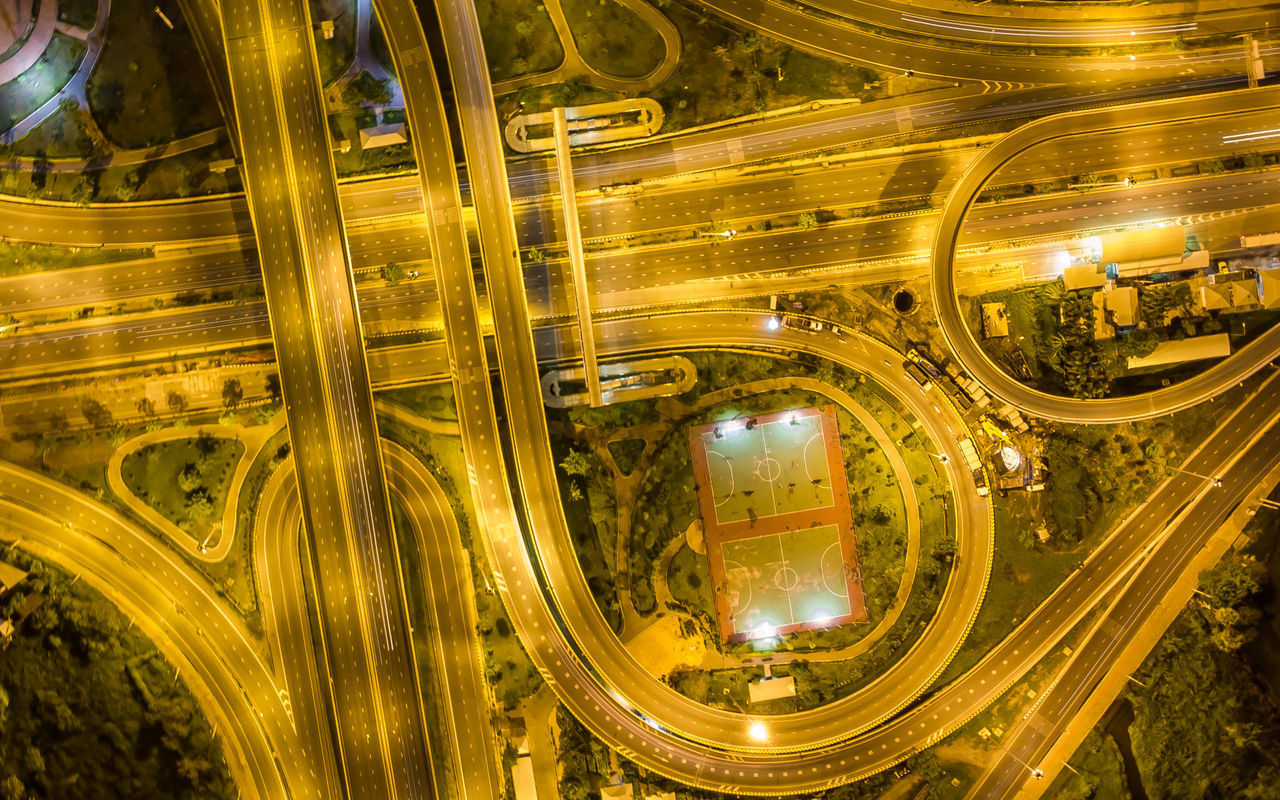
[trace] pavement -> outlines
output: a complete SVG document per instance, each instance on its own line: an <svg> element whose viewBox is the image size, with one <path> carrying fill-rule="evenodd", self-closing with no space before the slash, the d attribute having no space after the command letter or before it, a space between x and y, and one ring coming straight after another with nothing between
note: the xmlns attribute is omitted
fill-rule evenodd
<svg viewBox="0 0 1280 800"><path fill-rule="evenodd" d="M1159 416L1194 405L1263 368L1280 350L1280 328L1271 329L1220 363L1170 387L1132 396L1090 400L1061 397L1030 388L1008 375L986 355L964 318L955 284L954 260L960 229L975 198L1001 166L1037 144L1073 136L1094 136L1111 132L1139 130L1146 126L1186 120L1228 120L1241 112L1280 108L1280 86L1227 92L1196 100L1178 99L1147 102L1123 107L1079 111L1043 118L1022 126L983 152L968 168L950 192L933 240L931 283L933 301L942 335L959 363L995 396L1039 417L1068 422L1114 422Z"/></svg>
<svg viewBox="0 0 1280 800"><path fill-rule="evenodd" d="M0 62L0 84L15 80L32 67L47 47L57 26L57 1L40 3L34 25L19 49L7 58ZM26 6L29 14L30 3Z"/></svg>
<svg viewBox="0 0 1280 800"><path fill-rule="evenodd" d="M206 579L167 545L99 503L57 481L6 463L0 463L0 514L4 521L4 538L87 579L142 627L200 700L228 750L226 760L241 791L254 798L321 796L307 791L312 761L298 744L276 684L243 620L212 589Z"/></svg>
<svg viewBox="0 0 1280 800"><path fill-rule="evenodd" d="M552 70L517 77L493 83L493 95L499 96L532 87L576 81L599 88L630 95L649 90L664 82L675 70L681 51L681 40L678 29L667 17L644 0L616 0L620 5L628 9L661 37L664 49L663 57L654 68L644 75L633 78L612 75L598 69L580 54L560 0L548 0L544 4L565 55L561 64Z"/></svg>
<svg viewBox="0 0 1280 800"><path fill-rule="evenodd" d="M1015 796L1025 783L1039 783L1030 771L1042 765L1046 751L1071 727L1079 723L1080 710L1107 673L1121 662L1128 667L1112 678L1112 696L1122 688L1129 672L1135 669L1191 597L1201 571L1217 561L1235 536L1217 537L1220 528L1247 497L1260 493L1259 478L1280 467L1280 426L1254 430L1249 446L1239 453L1238 463L1248 468L1228 471L1219 487L1211 489L1200 506L1206 507L1203 513L1190 515L1161 540L1121 590L1118 598L1072 655L1072 659L1003 742L1001 754L971 789L967 797L989 799ZM1053 763L1055 773L1061 763Z"/></svg>
<svg viewBox="0 0 1280 800"><path fill-rule="evenodd" d="M243 155L242 175L254 223L280 377L314 575L323 665L327 671L338 769L345 791L374 796L413 798L433 795L430 753L380 451L346 238L340 207L310 19L305 3L256 0L222 0L222 24Z"/></svg>
<svg viewBox="0 0 1280 800"><path fill-rule="evenodd" d="M16 141L24 136L53 114L65 100L73 100L83 107L88 107L85 91L87 82L94 68L105 41L107 23L111 6L110 0L98 0L98 14L93 28L84 37L86 51L76 70L67 83L46 102L9 128L8 132L0 132L4 136ZM48 2L49 6L56 17L56 2ZM0 67L1 70L11 62L6 60ZM46 3L41 3L42 18Z"/></svg>
<svg viewBox="0 0 1280 800"><path fill-rule="evenodd" d="M222 561L234 545L238 516L244 510L239 507L242 486L261 450L274 435L284 428L285 416L279 415L268 424L248 427L240 425L205 424L181 429L172 427L145 433L128 440L113 451L107 465L106 474L109 487L137 516L163 533L181 550L193 558L212 563ZM196 438L203 435L239 442L243 448L228 486L219 520L214 525L214 531L204 542L195 538L130 490L123 477L122 466L125 459L144 448L163 442Z"/></svg>

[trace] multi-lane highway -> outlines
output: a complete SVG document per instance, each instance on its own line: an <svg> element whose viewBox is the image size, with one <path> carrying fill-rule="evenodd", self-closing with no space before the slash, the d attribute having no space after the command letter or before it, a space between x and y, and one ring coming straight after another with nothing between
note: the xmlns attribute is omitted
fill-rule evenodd
<svg viewBox="0 0 1280 800"><path fill-rule="evenodd" d="M420 797L433 793L432 764L444 764L464 797L497 797L501 781L471 621L439 613L471 581L439 490L407 451L388 450L427 573L447 741L429 742L370 388L444 374L452 376L480 531L496 583L529 653L563 702L604 740L645 766L693 785L752 794L810 793L884 769L953 730L1009 687L1137 565L1135 586L1166 580L1141 560L1180 506L1188 510L1167 540L1188 548L1232 499L1183 475L1173 477L1027 620L966 676L917 703L963 640L982 599L992 555L991 508L977 495L957 443L967 428L950 404L935 402L902 373L900 356L874 340L768 330L763 311L688 312L612 318L594 325L602 353L620 354L716 345L806 353L873 376L907 404L947 463L961 546L939 612L909 653L867 687L821 709L760 719L694 704L644 671L605 623L581 573L562 510L539 388L539 362L580 360L573 325L533 326L572 313L562 259L525 269L520 250L562 239L552 168L544 159L506 164L475 6L468 0L438 0L434 13L404 0L378 2L405 95L418 175L337 186L308 13L299 2L189 0L186 5L211 71L242 153L246 197L84 210L3 202L0 232L19 239L82 245L174 245L153 260L0 282L0 303L40 310L253 283L261 266L266 304L198 308L24 331L4 342L0 372L10 377L275 342L297 470L274 475L259 511L255 562L270 598L266 624L275 660L239 698L228 696L235 628L201 651L188 628L173 631L231 725L258 795ZM1280 330L1265 335L1222 366L1157 396L1083 406L1032 392L985 366L956 326L955 253L972 199L1013 156L1071 134L1089 133L1103 157L1074 148L1057 150L1050 176L1194 161L1225 149L1217 123L1247 124L1278 107L1273 89L1068 114L1050 135L1033 122L974 157L985 141L792 173L722 174L620 197L593 195L585 201L584 236L630 238L636 246L591 255L588 282L597 309L652 308L672 301L732 296L729 279L868 267L861 280L916 277L935 226L935 297L949 345L994 393L1042 416L1093 421L1149 416L1198 402L1260 368L1280 347ZM806 48L856 62L939 75L1047 84L991 97L969 88L710 131L574 158L579 188L665 178L857 144L865 148L900 135L1213 87L1238 82L1239 49L1038 56L1007 47L986 53L973 45L985 16L824 0L821 15L766 0L705 0L707 5ZM986 244L1045 239L1167 205L1178 214L1218 214L1249 205L1268 175L1154 182L1123 194L1036 198L977 210L964 233ZM1241 448L1280 414L1280 381L1270 381L1183 468L1243 485L1266 458ZM955 184L943 212L874 216L819 228L745 232L732 241L645 242L709 223L748 225L811 210L935 196ZM1218 7L1132 29L1130 42L1254 29L1269 13ZM988 41L1094 45L1117 38L1114 19L1078 25L986 22ZM440 29L466 157L460 174L423 25ZM357 304L353 267L427 261L434 277L396 288L369 284ZM366 352L361 314L376 330L442 327L445 341ZM313 580L323 658L313 661L303 571ZM904 48L876 28L907 35L940 30L939 41ZM1046 177L1032 165L1014 163L998 180L1033 183ZM483 257L483 304L467 238L473 223ZM1131 85L1115 93L1048 86L1066 79L1080 86ZM163 613L154 596L132 599L149 616ZM1145 596L1125 596L1126 613L1141 615ZM23 511L27 530L43 530L35 514Z"/></svg>
<svg viewBox="0 0 1280 800"><path fill-rule="evenodd" d="M961 228L977 195L1001 166L1035 146L1053 140L1137 129L1155 124L1208 119L1226 122L1241 113L1280 109L1280 86L1216 94L1206 98L1165 100L1056 115L1032 122L1001 139L970 164L962 178L953 186L937 226L933 244L931 288L942 334L957 359L992 393L1018 407L1045 418L1079 422L1131 420L1167 414L1202 401L1253 373L1272 360L1280 348L1280 328L1272 329L1223 362L1173 386L1136 396L1089 400L1060 397L1028 387L1005 373L985 352L966 323L955 284L954 259Z"/></svg>
<svg viewBox="0 0 1280 800"><path fill-rule="evenodd" d="M312 565L340 777L349 797L425 798L433 795L428 742L381 459L357 306L308 11L304 3L224 0L221 8L231 85L239 125L244 179L263 275Z"/></svg>

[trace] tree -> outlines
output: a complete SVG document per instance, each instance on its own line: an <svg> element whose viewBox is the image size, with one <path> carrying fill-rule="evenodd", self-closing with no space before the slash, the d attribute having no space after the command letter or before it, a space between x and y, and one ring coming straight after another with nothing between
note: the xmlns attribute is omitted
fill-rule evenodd
<svg viewBox="0 0 1280 800"><path fill-rule="evenodd" d="M393 286L396 285L405 278L405 271L399 263L395 262L391 262L382 266L381 271L381 276L386 283Z"/></svg>
<svg viewBox="0 0 1280 800"><path fill-rule="evenodd" d="M97 400L92 398L86 398L82 401L81 408L82 414L89 423L95 427L100 428L104 428L113 424L113 416L110 411L104 404Z"/></svg>
<svg viewBox="0 0 1280 800"><path fill-rule="evenodd" d="M798 224L801 229L811 229L816 227L818 223L816 212L806 211L799 214Z"/></svg>
<svg viewBox="0 0 1280 800"><path fill-rule="evenodd" d="M222 394L223 403L226 408L236 408L243 398L243 390L239 380L234 378L225 379L223 387Z"/></svg>
<svg viewBox="0 0 1280 800"><path fill-rule="evenodd" d="M270 373L265 380L265 389L269 397L278 402L282 399L282 393L279 373Z"/></svg>
<svg viewBox="0 0 1280 800"><path fill-rule="evenodd" d="M196 520L207 520L213 513L213 507L211 499L207 491L203 488L199 488L188 495L186 503L186 510L189 518Z"/></svg>
<svg viewBox="0 0 1280 800"><path fill-rule="evenodd" d="M527 262L537 264L544 262L546 257L544 251L535 245L530 247L527 253Z"/></svg>
<svg viewBox="0 0 1280 800"><path fill-rule="evenodd" d="M185 492L192 492L200 488L204 482L200 471L195 464L188 463L180 474L178 480L179 487Z"/></svg>
<svg viewBox="0 0 1280 800"><path fill-rule="evenodd" d="M175 391L170 391L166 396L166 402L171 413L180 414L186 410L187 406L187 401L185 397L182 393Z"/></svg>
<svg viewBox="0 0 1280 800"><path fill-rule="evenodd" d="M578 450L571 450L560 463L561 468L567 475L574 476L585 476L592 472L593 468L586 454Z"/></svg>
<svg viewBox="0 0 1280 800"><path fill-rule="evenodd" d="M342 101L349 106L364 104L369 104L377 106L385 105L390 102L391 96L387 81L378 79L367 71L362 71L342 90L341 97Z"/></svg>
<svg viewBox="0 0 1280 800"><path fill-rule="evenodd" d="M79 206L83 207L87 206L91 203L96 192L96 187L91 178L87 175L80 175L70 193L69 198L72 202Z"/></svg>

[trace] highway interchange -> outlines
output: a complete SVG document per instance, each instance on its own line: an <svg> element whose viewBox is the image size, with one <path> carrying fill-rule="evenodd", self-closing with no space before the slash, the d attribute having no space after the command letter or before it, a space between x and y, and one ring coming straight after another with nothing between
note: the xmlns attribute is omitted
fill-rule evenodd
<svg viewBox="0 0 1280 800"><path fill-rule="evenodd" d="M1175 55L994 55L934 41L903 62L902 43L868 31L888 26L883 14L930 29L945 17L959 40L974 33L954 16L912 17L888 6L827 3L817 15L763 0L710 0L707 7L802 47L849 60L962 80L1008 80L1024 88L991 94L972 83L862 109L842 107L574 158L585 237L601 244L588 258L592 302L602 356L728 345L767 353L800 352L864 373L889 389L917 418L945 462L957 517L958 557L939 611L915 648L871 685L826 707L767 718L767 741L753 734L754 717L696 704L646 673L607 626L582 575L563 514L539 387L539 365L581 358L571 315L574 289L557 254L556 185L547 161L506 162L475 7L467 0L441 0L434 9L445 53L433 62L420 10L407 0L378 2L406 98L418 174L341 184L334 179L307 11L301 3L223 2L220 10L189 0L210 67L241 150L247 196L132 207L58 208L2 200L5 237L82 246L159 246L158 258L0 281L0 304L28 313L263 282L265 303L209 305L25 329L0 341L0 376L86 372L275 343L294 456L262 493L254 540L272 666L190 568L91 500L14 467L0 471L0 502L11 530L41 554L88 573L130 613L153 620L149 630L228 731L236 777L253 796L423 797L434 793L443 763L466 797L499 796L503 782L470 618L441 612L471 590L454 520L442 490L409 452L378 440L371 388L446 376L453 381L472 501L494 580L527 650L563 703L603 740L638 763L691 785L764 796L812 793L884 770L954 731L1026 673L1115 586L1131 581L1114 605L1138 619L1186 558L1275 460L1271 426L1280 415L1280 382L1270 380L1182 467L1223 479L1217 488L1182 473L1170 479L1013 633L951 685L931 687L962 641L982 601L994 547L990 501L978 496L957 446L966 422L902 373L900 355L874 338L771 330L764 311L696 309L688 303L762 294L734 288L762 272L797 287L815 272L868 283L929 276L939 311L950 312L971 243L1053 241L1142 213L1195 219L1203 237L1230 238L1243 208L1253 223L1274 219L1264 173L1176 179L1078 198L1053 196L969 209L970 201L1012 157L1039 146L1038 158L1014 161L995 183L1185 163L1233 153L1221 139L1224 119L1245 129L1274 118L1275 89L1240 90L1234 44ZM1070 401L1030 391L987 362L955 310L941 328L957 359L999 398L1043 418L1090 422L1151 417L1207 400L1267 366L1280 349L1276 330L1195 379L1132 401ZM809 231L783 227L722 242L656 240L672 231L926 197L934 201L907 215L884 214ZM1027 26L1003 21L999 36L1089 43L1114 37L1116 23ZM975 123L1004 123L964 146L888 151L904 129L964 137ZM404 584L422 579L432 600L434 648L415 646ZM389 512L393 493L405 509L426 575L404 575ZM449 721L446 741L430 739L417 660L428 662ZM397 288L362 280L360 271L392 260L421 264L423 278ZM1205 32L1253 30L1268 11L1207 13ZM444 63L464 146L456 164L437 65ZM834 165L785 161L854 145L866 154ZM377 348L377 336L392 330L432 331L431 341ZM533 244L553 251L546 264L527 269L519 254ZM321 621L315 659L304 572ZM642 194L617 197L596 189L640 180ZM1171 30L1158 20L1134 38L1164 38ZM1088 133L1089 149L1048 141ZM1004 768L998 791L1018 783Z"/></svg>

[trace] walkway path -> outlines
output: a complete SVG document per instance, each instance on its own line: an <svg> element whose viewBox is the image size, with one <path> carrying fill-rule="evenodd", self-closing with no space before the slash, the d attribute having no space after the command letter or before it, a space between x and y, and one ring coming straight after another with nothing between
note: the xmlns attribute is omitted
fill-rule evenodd
<svg viewBox="0 0 1280 800"><path fill-rule="evenodd" d="M372 0L357 0L356 5L357 16L355 38L355 52L352 62L346 71L324 89L330 112L347 110L347 106L340 99L342 90L362 72L367 71L375 78L387 82L387 87L391 97L386 106L390 108L403 108L405 104L398 76L393 72L387 70L373 55L371 36L371 25L373 14Z"/></svg>
<svg viewBox="0 0 1280 800"><path fill-rule="evenodd" d="M57 27L57 0L42 0L34 27L27 39L16 52L6 59L0 62L0 84L15 80L32 67L47 48Z"/></svg>
<svg viewBox="0 0 1280 800"><path fill-rule="evenodd" d="M856 418L870 433L887 458L902 492L906 519L907 547L902 577L888 612L863 638L845 647L819 651L774 652L764 656L741 657L708 650L703 668L716 669L749 666L766 662L774 664L796 661L839 661L857 657L865 653L886 635L902 614L918 569L920 550L920 502L912 476L896 443L875 417L846 392L834 386L812 378L798 377L783 377L757 381L708 393L686 409L685 415L697 413L724 402L773 391L796 390L811 392L827 397ZM660 607L672 597L666 584L666 570L679 547L669 545L662 554L654 578L654 588ZM675 541L683 545L683 535Z"/></svg>
<svg viewBox="0 0 1280 800"><path fill-rule="evenodd" d="M90 159L56 158L39 161L40 169L46 172L78 174L83 172L116 167L136 166L154 160L162 159L210 147L224 140L227 134L225 127L218 127L153 147L130 149L113 149L109 152ZM34 171L37 166L37 159L30 157L16 157L0 162L0 169L15 171Z"/></svg>
<svg viewBox="0 0 1280 800"><path fill-rule="evenodd" d="M85 91L87 81L93 70L104 43L111 6L110 0L98 0L98 15L93 28L84 38L86 45L86 52L74 74L63 88L41 106L14 125L4 135L13 142L23 137L55 112L64 100L72 99L84 107L88 107ZM56 18L56 2L48 0L48 5L53 7ZM45 3L42 1L42 14Z"/></svg>
<svg viewBox="0 0 1280 800"><path fill-rule="evenodd" d="M241 489L258 455L269 440L285 426L285 415L281 412L269 424L254 426L207 424L183 428L168 428L143 434L127 441L113 452L107 466L107 477L110 488L135 514L167 535L179 548L193 557L206 562L218 562L226 557L234 542ZM215 532L220 531L213 546L202 548L200 542L130 490L123 477L122 466L125 458L152 444L194 438L202 434L238 441L244 448L227 490L220 521L215 523Z"/></svg>
<svg viewBox="0 0 1280 800"><path fill-rule="evenodd" d="M577 81L599 88L626 94L634 94L652 89L667 79L675 69L681 52L681 41L678 29L667 17L644 0L616 0L623 6L635 14L658 33L663 41L665 51L662 61L647 74L636 78L622 78L602 72L586 61L578 50L560 0L546 0L545 5L565 54L562 63L553 70L509 79L493 84L493 95L499 96L536 86Z"/></svg>

